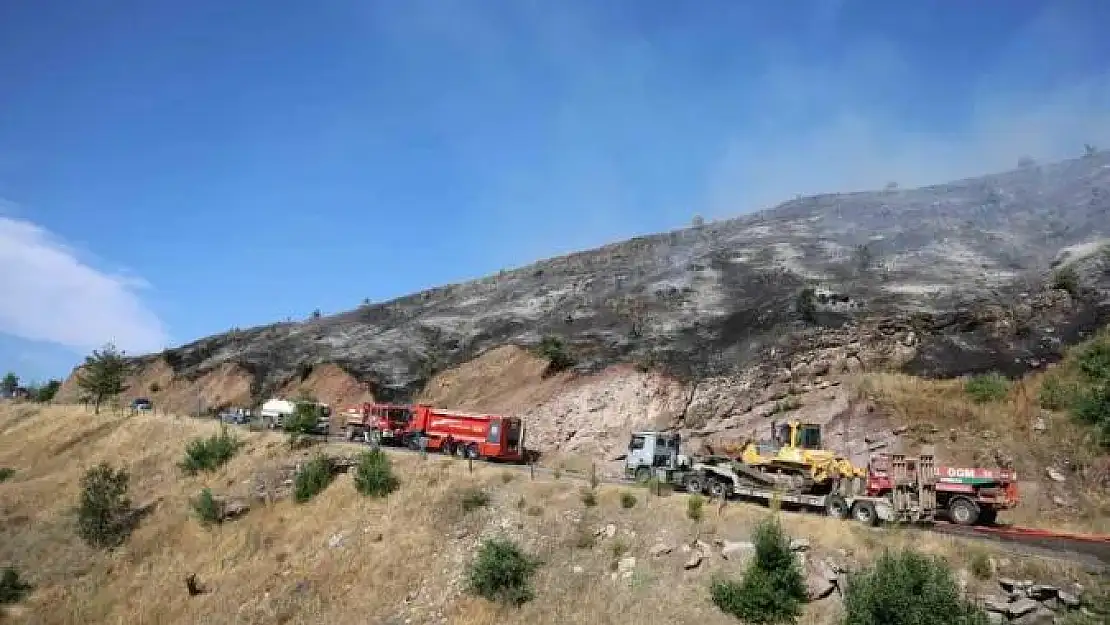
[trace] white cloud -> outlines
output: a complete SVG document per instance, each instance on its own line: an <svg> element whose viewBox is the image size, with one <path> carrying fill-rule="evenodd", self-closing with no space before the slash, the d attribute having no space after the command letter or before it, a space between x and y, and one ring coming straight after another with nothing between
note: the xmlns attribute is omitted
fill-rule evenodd
<svg viewBox="0 0 1110 625"><path fill-rule="evenodd" d="M71 249L43 228L28 221L0 216L0 332L26 339L56 343L81 351L99 347L109 340L130 353L143 353L160 350L167 342L167 335L159 318L145 306L135 291L147 285L133 276L119 276L103 273L82 262Z"/></svg>

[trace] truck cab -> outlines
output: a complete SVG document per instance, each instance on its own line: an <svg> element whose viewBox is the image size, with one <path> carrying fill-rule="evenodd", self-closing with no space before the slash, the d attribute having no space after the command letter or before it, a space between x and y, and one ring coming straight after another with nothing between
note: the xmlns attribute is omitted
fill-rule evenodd
<svg viewBox="0 0 1110 625"><path fill-rule="evenodd" d="M673 471L685 465L685 458L680 455L680 435L676 432L643 431L632 433L625 458L625 474L639 481L646 481L659 470Z"/></svg>

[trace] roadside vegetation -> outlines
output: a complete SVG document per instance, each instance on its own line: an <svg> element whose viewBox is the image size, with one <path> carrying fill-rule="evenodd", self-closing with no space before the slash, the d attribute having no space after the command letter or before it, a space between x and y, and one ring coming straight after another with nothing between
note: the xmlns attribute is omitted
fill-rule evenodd
<svg viewBox="0 0 1110 625"><path fill-rule="evenodd" d="M724 612L752 625L764 625L796 622L802 611L802 606L806 599L806 588L801 569L790 547L790 540L776 518L771 517L757 524L752 536L755 553L754 558L739 581L720 577L712 582L710 591L713 603Z"/></svg>
<svg viewBox="0 0 1110 625"><path fill-rule="evenodd" d="M910 550L895 553L887 551L881 554L875 563L850 578L845 598L845 625L986 625L990 622L984 610L971 603L961 591L949 566L941 560Z"/></svg>
<svg viewBox="0 0 1110 625"><path fill-rule="evenodd" d="M332 458L322 453L317 453L294 474L294 500L298 503L306 503L323 491L331 484L334 476Z"/></svg>
<svg viewBox="0 0 1110 625"><path fill-rule="evenodd" d="M0 525L0 565L16 571L6 583L19 610L48 622L97 623L137 619L170 624L202 622L212 608L203 593L238 606L240 622L421 622L426 615L468 624L606 622L630 618L718 625L743 622L848 625L883 622L932 624L940 613L950 622L977 625L976 613L951 592L956 566L968 569L971 583L989 585L1001 574L1051 583L1074 578L1090 588L1089 605L1096 605L1099 582L1075 570L1006 554L1007 564L988 546L970 560L966 544L926 533L860 531L855 525L818 516L771 513L750 505L705 506L706 500L668 491L655 493L604 484L595 471L582 471L559 481L519 474L511 480L500 466L367 450L357 455L345 475L337 471L341 447L324 444L294 472L263 479L271 467L291 467L295 459L272 431L245 433L234 461L219 465L220 476L199 489L195 480L173 479L182 462L180 436L207 442L222 435L219 424L203 420L172 420L146 414L107 416L49 406L33 416L0 407L0 428L19 418L18 443L0 446L0 463L20 467L20 478L3 485L5 525ZM844 591L811 602L806 596L811 564L850 553L853 574ZM279 487L291 477L287 495L270 503L250 498L250 511L225 518L224 513L262 482ZM752 545L744 557L717 555L718 538ZM71 439L82 441L83 464L74 464L56 451ZM714 551L688 570L683 564L702 541ZM885 620L916 600L926 607L907 611L914 620ZM807 537L809 552L797 552L790 537ZM131 499L159 504L147 517ZM595 498L591 507L581 505L583 488ZM56 503L58 489L74 495ZM381 602L381 596L404 597L405 601ZM362 592L344 590L358 579Z"/></svg>
<svg viewBox="0 0 1110 625"><path fill-rule="evenodd" d="M190 440L185 449L185 457L179 466L187 475L193 475L202 471L211 472L216 470L230 461L242 446L243 442L229 432L226 426L221 424L220 432L205 438L195 438Z"/></svg>

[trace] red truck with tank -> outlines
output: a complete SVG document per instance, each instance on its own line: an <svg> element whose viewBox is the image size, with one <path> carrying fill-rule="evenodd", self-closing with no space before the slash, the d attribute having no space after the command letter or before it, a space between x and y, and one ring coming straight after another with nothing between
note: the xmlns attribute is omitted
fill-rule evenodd
<svg viewBox="0 0 1110 625"><path fill-rule="evenodd" d="M475 414L442 409L427 404L405 405L366 403L358 407L348 409L346 425L348 440L362 439L371 443L398 445L419 449L422 441L425 449L469 458L508 461L524 461L528 457L524 446L525 432L523 421L518 417L488 414Z"/></svg>

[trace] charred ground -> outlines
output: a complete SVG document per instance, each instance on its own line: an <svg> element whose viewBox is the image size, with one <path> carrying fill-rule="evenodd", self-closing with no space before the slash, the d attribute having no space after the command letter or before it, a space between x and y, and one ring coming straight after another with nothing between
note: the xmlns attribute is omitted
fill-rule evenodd
<svg viewBox="0 0 1110 625"><path fill-rule="evenodd" d="M452 284L335 315L228 332L136 360L146 366L163 357L178 379L194 380L231 362L251 376L251 395L257 400L328 362L341 367L381 399L407 399L432 375L500 345L536 346L545 335L561 337L580 372L595 371L621 361L690 379L790 361L791 355L847 332L914 333L915 353L903 366L910 372L939 378L994 369L1014 376L1059 358L1063 347L1110 321L1110 257L1099 248L1110 231L1110 152L1099 152L1084 158L917 189L804 197L753 215L626 241L537 263L470 282ZM1054 272L1068 266L1081 278L1075 288L1055 289ZM811 297L809 314L798 311L803 297Z"/></svg>

